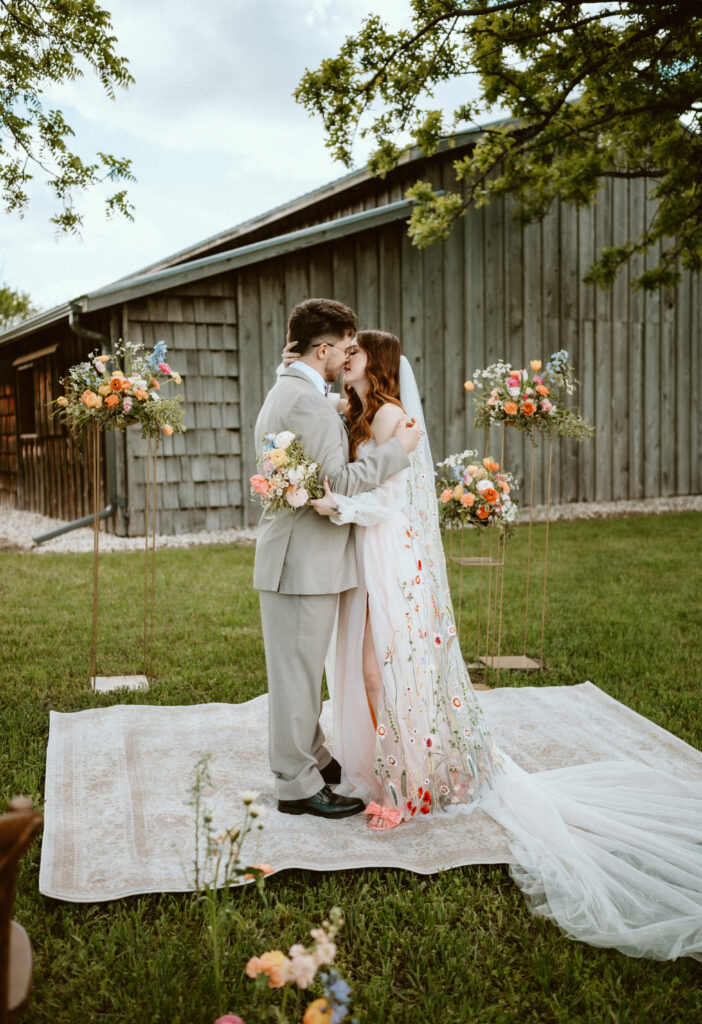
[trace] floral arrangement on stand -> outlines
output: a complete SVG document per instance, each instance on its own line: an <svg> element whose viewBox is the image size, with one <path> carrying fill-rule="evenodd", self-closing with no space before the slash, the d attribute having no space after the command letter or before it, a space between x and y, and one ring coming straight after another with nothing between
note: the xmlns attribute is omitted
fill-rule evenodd
<svg viewBox="0 0 702 1024"><path fill-rule="evenodd" d="M516 488L512 475L501 471L498 463L488 456L479 461L475 450L467 450L461 453L452 455L436 465L436 491L439 504L439 520L441 529L460 529L473 526L483 527L494 526L508 536L513 532L519 508L510 493Z"/></svg>
<svg viewBox="0 0 702 1024"><path fill-rule="evenodd" d="M538 435L547 438L558 436L582 440L594 434L594 427L586 422L577 410L562 408L566 397L573 394L578 383L575 379L567 351L561 350L550 357L542 373L542 360L531 360L529 370L515 369L501 360L482 370L475 371L473 378L465 383L466 390L472 392L476 408L475 427L487 427L502 423L515 426L528 434L534 444Z"/></svg>
<svg viewBox="0 0 702 1024"><path fill-rule="evenodd" d="M320 466L308 457L301 442L294 433L285 430L276 434L268 433L263 435L261 451L256 461L262 473L250 477L251 494L260 496L265 517L270 519L275 512L282 510L294 510L305 505L312 498L321 498L325 492L318 478Z"/></svg>
<svg viewBox="0 0 702 1024"><path fill-rule="evenodd" d="M74 365L60 381L66 392L53 402L54 410L80 440L87 429L97 425L102 430L120 429L135 423L140 423L143 437L156 437L185 431L182 394L165 397L159 393L164 382L181 384L181 376L166 363L167 349L164 341L157 342L152 352L146 352L142 345L120 340L113 355L93 351L84 362Z"/></svg>

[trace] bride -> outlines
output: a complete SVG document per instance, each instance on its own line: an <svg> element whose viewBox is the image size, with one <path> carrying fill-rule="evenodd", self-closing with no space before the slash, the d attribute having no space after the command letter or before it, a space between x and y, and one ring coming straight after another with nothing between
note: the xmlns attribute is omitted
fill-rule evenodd
<svg viewBox="0 0 702 1024"><path fill-rule="evenodd" d="M313 505L337 524L355 522L359 586L341 595L335 650L326 665L333 695L335 752L343 767L342 788L367 800L370 827L383 831L422 815L471 812L477 806L499 822L510 836L512 876L528 898L532 911L555 921L570 937L634 955L668 960L687 954L702 960L702 796L695 785L639 763L618 759L529 774L496 748L469 679L456 634L436 504L433 468L416 381L396 336L381 331L363 331L343 371L351 457L358 460L387 438L401 416L415 417L423 429L423 441L414 452L410 467L372 491L349 498L329 491Z"/></svg>

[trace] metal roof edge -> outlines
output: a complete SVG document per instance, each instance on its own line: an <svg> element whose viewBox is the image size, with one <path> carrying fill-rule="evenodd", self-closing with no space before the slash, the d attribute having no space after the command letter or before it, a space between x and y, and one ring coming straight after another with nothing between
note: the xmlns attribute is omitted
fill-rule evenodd
<svg viewBox="0 0 702 1024"><path fill-rule="evenodd" d="M68 316L70 303L65 303L39 313L0 334L0 346L46 327L51 325L64 317Z"/></svg>
<svg viewBox="0 0 702 1024"><path fill-rule="evenodd" d="M413 205L412 200L402 200L302 229L235 249L126 280L120 280L86 295L79 300L82 312L90 312L156 292L164 288L169 289L228 270L232 270L350 234L359 230L399 220L408 215Z"/></svg>

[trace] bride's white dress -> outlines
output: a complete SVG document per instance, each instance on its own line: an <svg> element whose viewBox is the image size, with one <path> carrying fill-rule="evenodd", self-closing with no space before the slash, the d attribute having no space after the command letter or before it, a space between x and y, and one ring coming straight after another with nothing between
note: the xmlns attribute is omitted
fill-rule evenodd
<svg viewBox="0 0 702 1024"><path fill-rule="evenodd" d="M532 912L553 919L569 936L599 946L614 947L629 955L666 959L689 955L702 959L702 795L693 784L612 754L611 760L529 775L495 746L469 680L456 635L437 516L432 467L419 446L410 468L371 492L348 498L336 494L340 510L335 522L355 522L359 586L341 595L335 651L327 665L333 691L335 752L344 769L343 790L395 809L407 820L418 814L465 813L479 805L508 831L514 862L510 872L529 900ZM371 712L363 680L362 646L367 614L382 680L380 696Z"/></svg>

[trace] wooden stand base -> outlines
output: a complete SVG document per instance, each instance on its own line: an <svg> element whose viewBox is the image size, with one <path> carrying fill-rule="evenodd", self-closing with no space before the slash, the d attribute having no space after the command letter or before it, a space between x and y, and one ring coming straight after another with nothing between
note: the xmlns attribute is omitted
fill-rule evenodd
<svg viewBox="0 0 702 1024"><path fill-rule="evenodd" d="M106 692L119 689L140 690L148 690L149 686L148 680L146 675L138 675L126 676L109 677L103 676L95 676L91 678L91 685L94 690L101 692Z"/></svg>
<svg viewBox="0 0 702 1024"><path fill-rule="evenodd" d="M490 668L501 670L526 671L538 671L543 667L541 662L530 658L524 655L510 656L492 657L480 656L479 661L484 665Z"/></svg>

